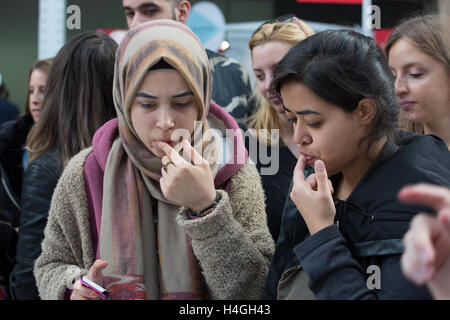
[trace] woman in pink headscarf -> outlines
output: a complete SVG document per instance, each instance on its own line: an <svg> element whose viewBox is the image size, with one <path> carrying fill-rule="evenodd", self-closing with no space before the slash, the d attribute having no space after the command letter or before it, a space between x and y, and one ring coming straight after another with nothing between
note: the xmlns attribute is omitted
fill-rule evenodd
<svg viewBox="0 0 450 320"><path fill-rule="evenodd" d="M107 123L95 135L92 148L86 149L73 158L64 172L54 194L41 255L36 263L35 273L40 294L43 299L94 299L98 297L96 292L82 285L76 276L83 275L108 290L111 299L257 299L261 296L274 245L266 223L263 191L256 167L248 161L241 134L234 119L211 101L212 80L207 56L197 37L183 24L167 20L158 20L137 26L128 32L117 51L113 94L118 118ZM79 274L67 271L79 270Z"/></svg>

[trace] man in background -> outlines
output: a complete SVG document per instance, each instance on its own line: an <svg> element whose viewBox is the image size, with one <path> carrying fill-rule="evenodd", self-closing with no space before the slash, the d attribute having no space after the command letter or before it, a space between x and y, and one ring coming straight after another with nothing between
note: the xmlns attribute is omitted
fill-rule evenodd
<svg viewBox="0 0 450 320"><path fill-rule="evenodd" d="M210 63L213 80L212 100L224 109L234 117L242 129L246 128L245 123L248 117L255 112L253 104L249 102L252 92L250 80L246 71L237 61L207 49L206 50ZM181 22L185 24L189 16L191 5L189 1L185 0L122 0L124 13L127 21L128 29L145 22L158 19L169 19Z"/></svg>

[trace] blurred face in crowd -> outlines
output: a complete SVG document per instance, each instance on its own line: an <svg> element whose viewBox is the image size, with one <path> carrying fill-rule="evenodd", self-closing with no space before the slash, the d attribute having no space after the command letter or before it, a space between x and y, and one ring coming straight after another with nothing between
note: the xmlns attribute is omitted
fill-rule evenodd
<svg viewBox="0 0 450 320"><path fill-rule="evenodd" d="M191 134L193 133L196 119L198 121L199 111L196 100L192 91L185 80L177 70L171 69L150 70L144 79L136 95L130 110L131 121L134 128L139 137L146 147L155 155L161 159L165 154L157 145L157 141L162 141L168 144L172 147L180 141L172 141L172 135L176 129L185 129Z"/></svg>
<svg viewBox="0 0 450 320"><path fill-rule="evenodd" d="M29 109L34 122L38 122L41 110L43 98L46 90L47 74L41 70L35 69L31 74L28 88L29 100Z"/></svg>
<svg viewBox="0 0 450 320"><path fill-rule="evenodd" d="M274 91L270 90L270 88L273 76L273 72L276 65L284 56L289 50L291 46L285 43L278 41L269 41L256 46L252 49L252 63L258 89L265 98L278 113L284 113L282 101Z"/></svg>
<svg viewBox="0 0 450 320"><path fill-rule="evenodd" d="M124 13L126 18L128 28L131 28L148 21L159 19L169 19L178 21L185 23L188 17L190 9L190 3L185 0L180 1L176 0L122 0Z"/></svg>
<svg viewBox="0 0 450 320"><path fill-rule="evenodd" d="M283 85L280 92L283 100L288 120L294 124L294 130L293 141L297 144L301 154L306 157L307 164L313 167L316 160L320 159L324 162L327 169L328 174L332 175L344 171L352 171L360 161L359 157L365 152L361 152L360 142L367 133L368 124L361 119L361 112L357 109L350 113L337 106L331 104L325 101L312 92L308 87L298 82L292 81Z"/></svg>
<svg viewBox="0 0 450 320"><path fill-rule="evenodd" d="M392 45L389 54L389 63L396 78L395 83L396 94L400 104L410 121L414 123L432 124L437 118L448 117L450 110L450 72L442 62L421 51L407 38L403 37Z"/></svg>

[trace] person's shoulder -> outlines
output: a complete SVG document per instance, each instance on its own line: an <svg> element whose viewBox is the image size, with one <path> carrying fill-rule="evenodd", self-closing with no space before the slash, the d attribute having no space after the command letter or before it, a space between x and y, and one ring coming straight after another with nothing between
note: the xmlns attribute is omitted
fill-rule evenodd
<svg viewBox="0 0 450 320"><path fill-rule="evenodd" d="M230 59L228 57L224 55L217 52L213 51L209 49L205 49L206 52L209 59L216 58Z"/></svg>
<svg viewBox="0 0 450 320"><path fill-rule="evenodd" d="M84 166L84 164L89 155L93 152L93 150L92 146L90 147L88 147L82 150L74 156L71 159L67 165L66 169L72 169L78 168Z"/></svg>
<svg viewBox="0 0 450 320"><path fill-rule="evenodd" d="M33 118L29 115L24 115L16 119L8 121L0 125L0 138L3 139L14 140L18 140L16 139L22 140L22 138L26 138L26 136L30 130L33 124Z"/></svg>
<svg viewBox="0 0 450 320"><path fill-rule="evenodd" d="M408 153L418 153L424 156L441 157L448 157L450 153L446 144L441 138L435 135L429 134L426 135L409 132L399 131L400 148L403 152Z"/></svg>
<svg viewBox="0 0 450 320"><path fill-rule="evenodd" d="M2 108L6 107L5 108L11 109L15 111L20 112L18 106L10 101L9 100L0 98L0 107Z"/></svg>
<svg viewBox="0 0 450 320"><path fill-rule="evenodd" d="M5 122L0 125L0 137L2 138L6 137L11 133L12 129L15 125L17 121L18 120L10 120L6 122Z"/></svg>
<svg viewBox="0 0 450 320"><path fill-rule="evenodd" d="M209 60L213 62L214 66L215 65L220 62L221 63L228 66L231 65L231 66L236 65L234 66L242 67L240 63L236 60L232 58L222 54L206 49L206 52Z"/></svg>
<svg viewBox="0 0 450 320"><path fill-rule="evenodd" d="M19 116L20 112L18 106L11 102L7 100L1 99L0 100L0 107L1 111L0 116L0 120L1 120L3 124L4 122L16 119Z"/></svg>
<svg viewBox="0 0 450 320"><path fill-rule="evenodd" d="M15 120L11 120L1 124L0 127L0 153L3 154L7 150L11 148L15 148L24 142L22 141L21 136L23 136L21 128L22 126L20 122L22 122L21 118Z"/></svg>
<svg viewBox="0 0 450 320"><path fill-rule="evenodd" d="M428 135L423 135L416 138L418 142L419 143L434 147L439 149L448 151L448 148L444 140L440 137L433 134L426 134Z"/></svg>
<svg viewBox="0 0 450 320"><path fill-rule="evenodd" d="M84 165L88 157L92 152L92 147L89 147L82 150L71 159L65 168L61 176L61 181L68 181L69 184L72 185L76 184L78 182L83 182L84 186Z"/></svg>
<svg viewBox="0 0 450 320"><path fill-rule="evenodd" d="M43 169L49 173L50 175L54 175L59 176L61 170L61 166L60 162L59 153L57 149L53 149L41 155L33 161L29 163L26 172L38 169Z"/></svg>
<svg viewBox="0 0 450 320"><path fill-rule="evenodd" d="M238 97L242 95L250 96L251 92L250 80L247 70L237 61L224 55L208 50L207 51L208 57L210 65L211 73L216 85L214 85L213 92L213 99L224 107L231 103L231 97ZM223 96L223 92L227 92L224 97L218 98L222 95L218 97L214 95L221 91ZM240 110L246 113L245 109L240 106L234 112ZM221 100L225 97L224 101Z"/></svg>
<svg viewBox="0 0 450 320"><path fill-rule="evenodd" d="M58 154L58 149L52 149L47 152L44 153L37 158L32 162L41 163L46 163L50 161L52 161L52 162L58 158L59 152Z"/></svg>
<svg viewBox="0 0 450 320"><path fill-rule="evenodd" d="M444 142L439 137L406 132L402 132L400 138L398 146L391 156L386 157L374 167L369 180L373 182L379 187L382 185L385 190L397 191L402 185L416 183L421 181L441 185L449 185L450 177L450 152ZM371 182L368 186L374 186Z"/></svg>
<svg viewBox="0 0 450 320"><path fill-rule="evenodd" d="M72 158L62 172L59 178L53 193L52 203L62 208L66 208L67 202L78 207L85 205L82 203L87 203L86 187L86 182L84 174L84 164L87 158L92 151L92 147L84 149ZM62 209L63 212L57 212L58 217L65 216L66 218L61 219L67 219L67 214L71 212Z"/></svg>

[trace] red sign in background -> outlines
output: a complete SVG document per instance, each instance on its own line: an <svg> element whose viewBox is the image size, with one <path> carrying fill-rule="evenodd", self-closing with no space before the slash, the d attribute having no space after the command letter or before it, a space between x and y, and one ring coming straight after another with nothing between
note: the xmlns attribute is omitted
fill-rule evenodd
<svg viewBox="0 0 450 320"><path fill-rule="evenodd" d="M333 4L350 4L361 5L363 2L363 0L296 0L296 2L301 3L314 3Z"/></svg>
<svg viewBox="0 0 450 320"><path fill-rule="evenodd" d="M108 35L115 31L127 31L126 29L114 28L97 28L96 31L98 32L102 32Z"/></svg>
<svg viewBox="0 0 450 320"><path fill-rule="evenodd" d="M385 44L390 34L392 33L393 29L394 28L389 28L391 29L375 29L374 32L374 38L378 46L380 46L380 48L384 50Z"/></svg>

